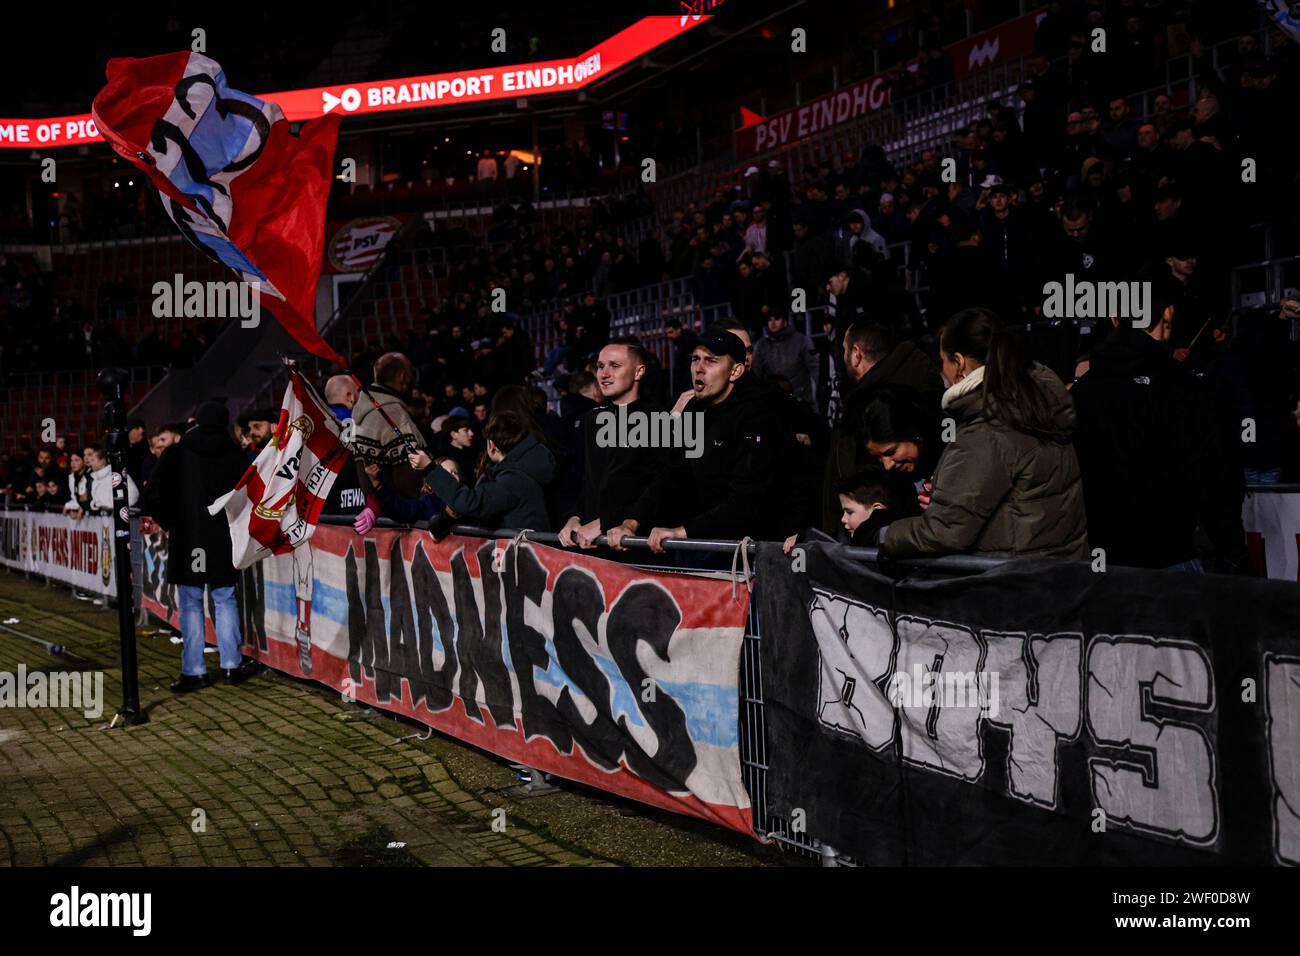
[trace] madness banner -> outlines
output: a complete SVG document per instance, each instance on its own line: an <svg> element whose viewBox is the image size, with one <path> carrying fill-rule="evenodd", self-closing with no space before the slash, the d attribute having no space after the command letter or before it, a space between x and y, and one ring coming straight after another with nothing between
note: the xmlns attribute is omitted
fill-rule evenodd
<svg viewBox="0 0 1300 956"><path fill-rule="evenodd" d="M0 564L51 578L91 592L108 595L115 591L112 517L85 515L77 520L63 513L0 511Z"/></svg>
<svg viewBox="0 0 1300 956"><path fill-rule="evenodd" d="M892 580L819 544L784 555L777 546L761 545L758 594L769 761L767 795L771 811L861 862L884 864L1298 864L1300 851L1300 587L1276 581L1126 570L1093 573L1088 565L1035 563L947 581Z"/></svg>
<svg viewBox="0 0 1300 956"><path fill-rule="evenodd" d="M654 573L534 544L452 537L436 542L427 532L378 530L363 538L345 527L321 525L307 544L287 555L268 558L242 572L240 598L248 653L289 674L310 677L365 703L395 711L516 762L669 810L691 814L752 835L749 797L742 782L738 743L740 653L750 594L742 587L733 601L731 581L701 576ZM163 534L145 536L144 606L176 624L176 599L165 582L166 547Z"/></svg>

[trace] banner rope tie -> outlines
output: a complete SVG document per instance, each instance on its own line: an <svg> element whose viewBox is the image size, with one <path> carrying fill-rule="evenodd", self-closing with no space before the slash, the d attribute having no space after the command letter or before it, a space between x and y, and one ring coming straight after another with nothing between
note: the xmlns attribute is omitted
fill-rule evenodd
<svg viewBox="0 0 1300 956"><path fill-rule="evenodd" d="M739 582L737 571L737 562L741 565L744 582L748 585L749 581L753 576L748 559L748 546L753 543L752 537L746 536L738 542L733 553L730 573L732 582L732 599L734 603L737 599L737 590Z"/></svg>
<svg viewBox="0 0 1300 956"><path fill-rule="evenodd" d="M513 551L514 582L517 587L519 581L518 574L518 565L519 547L521 543L528 541L527 536L533 529L523 529L518 532L512 540L511 547Z"/></svg>

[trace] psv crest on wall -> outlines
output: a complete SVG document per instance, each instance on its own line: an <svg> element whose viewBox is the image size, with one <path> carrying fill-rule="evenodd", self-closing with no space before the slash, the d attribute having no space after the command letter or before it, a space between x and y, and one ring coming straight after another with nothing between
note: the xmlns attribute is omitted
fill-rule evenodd
<svg viewBox="0 0 1300 956"><path fill-rule="evenodd" d="M337 230L330 241L327 253L331 265L340 272L363 272L370 268L382 255L387 244L402 224L395 218L385 216L352 220Z"/></svg>

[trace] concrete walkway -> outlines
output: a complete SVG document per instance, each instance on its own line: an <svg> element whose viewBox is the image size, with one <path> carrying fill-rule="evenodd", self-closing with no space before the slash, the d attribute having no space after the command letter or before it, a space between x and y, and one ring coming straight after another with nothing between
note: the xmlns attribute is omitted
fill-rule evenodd
<svg viewBox="0 0 1300 956"><path fill-rule="evenodd" d="M167 632L142 631L138 641L141 701L151 720L143 726L108 728L121 700L116 613L73 598L68 589L0 569L0 621L18 619L0 627L0 671L103 671L103 714L93 719L74 709L0 707L0 865L370 865L497 866L536 865L755 866L805 862L720 828L564 783L552 793L531 794L502 761L442 736L397 743L395 738L427 730L355 704L320 686L268 672L237 687L215 685L187 696L173 696L167 686L179 672L180 649ZM14 631L67 646L60 657Z"/></svg>

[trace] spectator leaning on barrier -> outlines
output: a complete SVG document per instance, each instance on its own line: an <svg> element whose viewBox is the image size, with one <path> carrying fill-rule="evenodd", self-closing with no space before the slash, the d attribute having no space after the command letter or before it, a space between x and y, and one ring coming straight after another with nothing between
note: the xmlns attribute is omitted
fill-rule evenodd
<svg viewBox="0 0 1300 956"><path fill-rule="evenodd" d="M82 453L73 451L69 456L69 472L67 482L70 496L68 500L77 503L83 510L89 506L89 471Z"/></svg>
<svg viewBox="0 0 1300 956"><path fill-rule="evenodd" d="M28 487L25 489L29 497L36 496L42 496L48 493L48 482L53 481L60 485L64 484L65 472L55 462L55 449L53 445L45 445L37 450L35 460L31 469Z"/></svg>
<svg viewBox="0 0 1300 956"><path fill-rule="evenodd" d="M648 527L650 549L662 553L665 540L687 538L739 539L747 536L763 540L781 539L793 529L778 496L773 410L764 390L748 376L745 365L746 347L739 335L714 326L704 331L693 354L694 397L686 402L680 414L701 416L694 457L687 457L687 448L674 448L668 465L645 490L622 523L608 531L607 540L612 548L623 549L622 538Z"/></svg>
<svg viewBox="0 0 1300 956"><path fill-rule="evenodd" d="M1225 457L1207 389L1173 358L1170 343L1177 312L1167 282L1153 285L1152 324L1145 331L1120 323L1091 353L1089 371L1075 383L1071 392L1079 415L1075 441L1082 470L1090 547L1103 549L1108 564L1199 572L1204 570L1197 553L1195 534L1198 521L1209 537L1219 558L1235 571L1248 567L1241 513L1241 497L1228 484L1222 462Z"/></svg>
<svg viewBox="0 0 1300 956"><path fill-rule="evenodd" d="M592 548L597 537L617 525L631 512L639 497L666 465L668 449L620 443L617 431L617 416L621 413L631 416L651 415L660 409L640 397L640 386L647 370L647 353L638 345L621 341L605 346L598 357L596 379L604 403L585 413L582 422L585 463L582 490L574 512L567 516L559 535L561 546ZM602 439L602 433L608 438L612 433L614 441ZM616 429L610 430L608 422L613 422Z"/></svg>
<svg viewBox="0 0 1300 956"><path fill-rule="evenodd" d="M406 397L415 383L415 369L409 359L400 352L388 352L376 359L373 370L374 384L361 391L352 410L354 425L353 457L359 469L368 464L377 464L384 475L385 484L407 498L417 498L420 493L420 480L406 460L410 448L425 449L425 439L408 412ZM367 506L359 513L355 527L358 533L368 533L381 511L378 500L369 498L374 485L363 469L359 474L360 487L367 492Z"/></svg>
<svg viewBox="0 0 1300 956"><path fill-rule="evenodd" d="M86 447L84 457L89 472L87 483L88 497L86 503L74 498L65 503L63 510L74 517L81 517L85 511L97 514L110 514L113 509L112 469L102 446L95 444ZM128 473L126 477L128 492L128 506L135 506L139 496L138 487Z"/></svg>
<svg viewBox="0 0 1300 956"><path fill-rule="evenodd" d="M860 429L861 439L874 459L874 465L886 473L885 483L890 487L894 504L890 518L909 517L921 514L923 504L928 504L933 475L944 447L942 426L938 418L939 408L919 393L907 387L877 389L873 399L863 412Z"/></svg>
<svg viewBox="0 0 1300 956"><path fill-rule="evenodd" d="M842 479L869 467L873 463L863 433L863 416L868 406L886 389L905 389L915 393L917 404L936 420L944 382L930 359L911 342L895 342L890 329L877 323L859 322L850 326L841 337L843 360L848 376L854 383L844 400L845 409L842 421L832 429L823 482L822 529L833 534L839 523L840 508L835 486Z"/></svg>
<svg viewBox="0 0 1300 956"><path fill-rule="evenodd" d="M410 454L410 466L417 472L425 472L426 495L435 495L460 518L489 527L549 532L551 525L546 506L545 489L555 475L555 460L550 451L534 434L534 426L520 412L505 410L494 413L484 430L489 464L474 486L463 484L451 474L452 459L444 458L434 462L424 450Z"/></svg>
<svg viewBox="0 0 1300 956"><path fill-rule="evenodd" d="M147 490L143 511L168 532L167 582L178 587L183 642L181 676L170 687L176 693L190 692L206 685L204 602L204 588L210 589L214 610L214 625L224 682L237 685L253 673L256 666L241 659L240 611L234 594L238 573L233 565L229 523L224 513L210 514L207 506L233 487L248 468L248 460L228 433L229 416L224 403L209 401L199 407L196 425L187 432L182 442L168 449L158 461Z"/></svg>
<svg viewBox="0 0 1300 956"><path fill-rule="evenodd" d="M945 447L934 475L931 496L923 516L892 522L882 543L882 553L895 558L963 553L1024 558L1084 559L1089 555L1079 463L1070 442L1075 416L1069 393L1053 372L1023 359L1014 339L1000 328L997 318L983 309L969 309L950 318L940 331L940 351L947 388L942 401L944 413L956 420L955 438Z"/></svg>
<svg viewBox="0 0 1300 956"><path fill-rule="evenodd" d="M571 514L582 489L585 456L582 424L586 414L600 404L601 392L595 375L584 368L569 375L564 393L560 397L560 411L557 415L545 409L535 416L545 435L547 444L557 458L557 475L548 495L552 513L560 517Z"/></svg>

